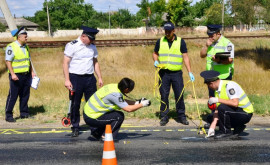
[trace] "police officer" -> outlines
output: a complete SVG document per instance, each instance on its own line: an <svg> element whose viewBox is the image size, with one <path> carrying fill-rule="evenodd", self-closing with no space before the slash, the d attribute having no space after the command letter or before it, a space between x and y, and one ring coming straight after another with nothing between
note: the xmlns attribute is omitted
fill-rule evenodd
<svg viewBox="0 0 270 165"><path fill-rule="evenodd" d="M91 137L96 140L100 139L103 134L104 134L105 128L107 124L111 124L112 128L112 132L114 139L115 139L122 124L124 120L124 113L120 111L122 109L127 112L133 112L141 108L146 106L150 106L150 101L143 98L139 101L133 101L125 99L126 94L131 92L134 88L135 84L134 81L128 78L124 78L117 84L110 84L106 85L98 90L94 95L92 95L85 105L84 112L83 116L85 121L91 128Z"/></svg>
<svg viewBox="0 0 270 165"><path fill-rule="evenodd" d="M161 78L160 85L161 83L160 90L161 99L160 114L160 119L161 117L160 124L161 126L165 126L169 121L168 112L169 114L169 100L168 100L171 84L173 89L175 97L175 101L177 101L180 95L184 85L183 80L182 64L184 63L186 67L190 77L191 81L194 81L195 79L191 71L190 63L188 55L185 41L181 38L175 35L174 24L170 22L164 24L165 35L161 39L157 40L154 50L153 54L154 66L159 67L161 63L164 66L159 70L159 75ZM187 126L189 123L186 119L185 111L185 107L183 97L182 95L180 99L176 104L176 110L178 115L178 119L177 121Z"/></svg>
<svg viewBox="0 0 270 165"><path fill-rule="evenodd" d="M200 54L201 58L206 58L207 63L206 64L206 70L214 70L219 72L220 73L219 78L225 80L232 80L233 75L234 71L234 65L233 61L234 57L234 46L232 42L223 36L220 32L220 31L222 27L221 25L208 25L207 28L208 28L207 33L209 38L207 40L205 46L201 49ZM230 54L229 58L222 59L218 57L214 56L220 52L226 52ZM209 96L212 97L214 96L214 91L209 90Z"/></svg>
<svg viewBox="0 0 270 165"><path fill-rule="evenodd" d="M203 71L200 75L204 78L204 82L206 83L208 87L215 91L215 97L211 97L208 102L211 105L215 103L217 104L218 118L219 129L221 134L214 136L218 139L223 138L227 138L232 136L232 134L239 135L246 128L245 124L249 122L253 114L253 106L250 101L246 94L239 84L233 81L227 80L221 80L219 77L220 73L216 71ZM231 128L235 128L232 133ZM207 121L211 123L213 121Z"/></svg>
<svg viewBox="0 0 270 165"><path fill-rule="evenodd" d="M35 75L31 66L29 47L26 45L27 41L27 33L23 27L16 31L13 37L17 40L7 45L5 55L6 64L8 69L9 75L10 88L9 93L7 98L5 111L6 113L5 120L8 122L16 122L13 116L13 109L19 95L20 101L20 118L28 118L29 116L28 102L30 95L30 88L32 79Z"/></svg>
<svg viewBox="0 0 270 165"><path fill-rule="evenodd" d="M70 42L66 45L64 53L63 68L65 79L65 87L70 90L75 90L74 94L71 107L71 115L72 133L72 137L77 137L79 134L80 112L80 108L81 100L84 93L85 100L89 99L91 95L95 93L97 89L96 84L96 79L93 72L95 72L98 78L98 83L101 88L103 85L103 81L101 75L99 64L97 59L98 55L97 49L94 44L95 36L99 31L99 30L90 27L82 26L83 31L81 37L80 35L77 39Z"/></svg>

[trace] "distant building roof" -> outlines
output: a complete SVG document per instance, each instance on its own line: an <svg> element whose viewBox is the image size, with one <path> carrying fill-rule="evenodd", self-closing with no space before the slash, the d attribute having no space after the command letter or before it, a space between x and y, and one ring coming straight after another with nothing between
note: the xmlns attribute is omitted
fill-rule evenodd
<svg viewBox="0 0 270 165"><path fill-rule="evenodd" d="M25 19L26 18L20 17L16 18L15 19L15 23L16 25L22 27L20 26L25 26L27 29L27 27L31 28L35 28L39 27L39 25L35 23ZM3 25L8 26L6 21L5 18L1 17L0 16L0 21Z"/></svg>

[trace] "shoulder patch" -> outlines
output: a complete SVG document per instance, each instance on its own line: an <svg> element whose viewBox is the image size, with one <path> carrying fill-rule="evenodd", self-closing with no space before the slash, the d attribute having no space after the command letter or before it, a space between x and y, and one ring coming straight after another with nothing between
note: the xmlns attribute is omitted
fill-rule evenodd
<svg viewBox="0 0 270 165"><path fill-rule="evenodd" d="M7 54L10 55L12 54L12 50L8 50Z"/></svg>
<svg viewBox="0 0 270 165"><path fill-rule="evenodd" d="M119 97L119 102L124 102L124 101L123 97Z"/></svg>
<svg viewBox="0 0 270 165"><path fill-rule="evenodd" d="M229 91L230 94L233 95L235 94L235 91L232 87Z"/></svg>
<svg viewBox="0 0 270 165"><path fill-rule="evenodd" d="M227 50L230 51L232 51L232 46L230 44L228 47L227 45Z"/></svg>
<svg viewBox="0 0 270 165"><path fill-rule="evenodd" d="M71 43L72 45L78 42L78 40L75 40L71 41Z"/></svg>

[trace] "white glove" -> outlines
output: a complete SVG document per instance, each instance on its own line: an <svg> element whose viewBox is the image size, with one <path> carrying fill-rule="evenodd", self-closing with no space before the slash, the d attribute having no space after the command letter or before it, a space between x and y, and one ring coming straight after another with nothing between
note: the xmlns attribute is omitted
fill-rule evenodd
<svg viewBox="0 0 270 165"><path fill-rule="evenodd" d="M150 106L151 103L150 100L142 100L141 103L143 106L143 107Z"/></svg>
<svg viewBox="0 0 270 165"><path fill-rule="evenodd" d="M210 100L208 101L210 105L211 105L218 102L218 98L216 97L212 97L208 99Z"/></svg>
<svg viewBox="0 0 270 165"><path fill-rule="evenodd" d="M207 137L211 137L215 135L215 130L213 128L209 128Z"/></svg>
<svg viewBox="0 0 270 165"><path fill-rule="evenodd" d="M142 97L141 99L136 101L135 104L136 106L136 104L140 104L142 102L140 101L147 100L146 98Z"/></svg>

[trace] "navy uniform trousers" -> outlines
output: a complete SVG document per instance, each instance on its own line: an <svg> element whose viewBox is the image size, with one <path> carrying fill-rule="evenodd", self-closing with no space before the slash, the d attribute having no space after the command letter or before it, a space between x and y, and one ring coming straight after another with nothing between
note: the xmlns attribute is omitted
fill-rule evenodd
<svg viewBox="0 0 270 165"><path fill-rule="evenodd" d="M70 73L69 76L70 76L70 80L73 86L73 90L75 90L71 106L71 123L74 129L75 128L79 128L80 118L80 108L81 100L84 93L85 102L87 102L90 97L97 91L96 82L97 82L95 77L94 74L90 74L80 75Z"/></svg>
<svg viewBox="0 0 270 165"><path fill-rule="evenodd" d="M185 106L183 96L183 94L180 99L179 98L180 95L183 89L184 85L183 83L182 70L178 71L172 71L165 69L161 69L159 72L160 78L161 76L161 81L158 83L161 83L160 89L159 89L161 97L162 102L161 103L160 110L160 114L161 120L168 120L169 118L168 114L169 112L169 101L170 87L172 86L173 91L174 91L176 106L176 111L178 115L178 120L181 120L186 118L185 113ZM179 100L177 103L178 98Z"/></svg>
<svg viewBox="0 0 270 165"><path fill-rule="evenodd" d="M231 128L235 128L241 126L242 126L249 122L253 114L245 112L243 109L238 107L234 108L224 104L220 104L218 107L218 115L219 121L218 119L219 129L221 132L226 134L231 133Z"/></svg>
<svg viewBox="0 0 270 165"><path fill-rule="evenodd" d="M84 113L83 116L85 121L87 125L89 125L91 130L91 134L96 136L99 137L103 135L107 124L111 124L113 137L115 139L117 135L124 120L124 113L120 111L113 111L104 114L98 118L97 119L93 119L89 117Z"/></svg>
<svg viewBox="0 0 270 165"><path fill-rule="evenodd" d="M6 110L5 108L6 114L6 120L14 118L13 117L13 109L15 105L16 101L19 95L20 101L19 105L20 113L20 117L24 117L29 115L28 102L30 95L30 90L32 78L31 79L31 74L28 72L24 73L16 73L17 76L19 80L15 81L14 82L11 78L11 74L9 74L10 89L9 92L6 103Z"/></svg>

